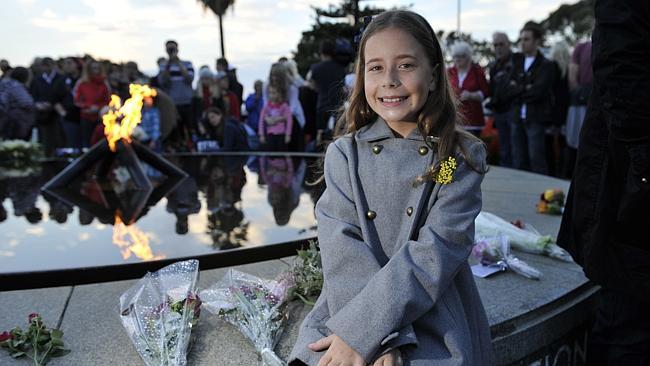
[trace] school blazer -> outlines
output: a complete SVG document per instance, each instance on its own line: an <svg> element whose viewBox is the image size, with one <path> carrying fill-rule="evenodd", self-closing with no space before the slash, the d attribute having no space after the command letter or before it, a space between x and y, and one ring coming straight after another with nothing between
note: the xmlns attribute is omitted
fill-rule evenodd
<svg viewBox="0 0 650 366"><path fill-rule="evenodd" d="M317 204L316 211L325 282L323 290L314 307L301 324L298 338L289 359L290 364L298 359L309 365L316 365L325 352L313 352L306 348L308 344L333 333L339 336L368 362L398 346L405 358L405 365L418 366L441 365L491 365L493 361L490 334L486 316L467 261L472 248L474 233L474 220L481 208L481 183L484 175L470 168L465 160L459 156L452 183L445 185L435 184L429 202L423 197L424 185L413 186L413 182L434 160L435 156L417 129L405 138L396 138L383 120L379 120L331 143L326 152L324 173L327 187ZM485 149L480 142L462 146L477 169L483 171L485 167ZM427 216L415 240L409 240L420 212Z"/></svg>

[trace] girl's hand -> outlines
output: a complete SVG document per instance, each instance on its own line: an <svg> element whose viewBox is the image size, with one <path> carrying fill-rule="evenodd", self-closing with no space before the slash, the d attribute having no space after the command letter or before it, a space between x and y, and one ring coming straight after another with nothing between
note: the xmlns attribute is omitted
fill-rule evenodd
<svg viewBox="0 0 650 366"><path fill-rule="evenodd" d="M265 136L260 136L259 139L260 144L264 144L266 143L266 139Z"/></svg>
<svg viewBox="0 0 650 366"><path fill-rule="evenodd" d="M319 361L318 366L363 366L366 364L363 358L352 348L348 345L339 337L334 334L309 345L310 350L317 352L326 349L328 350Z"/></svg>
<svg viewBox="0 0 650 366"><path fill-rule="evenodd" d="M289 135L285 135L285 139L284 140L285 144L289 144L291 140L291 136Z"/></svg>
<svg viewBox="0 0 650 366"><path fill-rule="evenodd" d="M403 366L403 360L401 356L399 349L394 349L388 353L383 355L376 360L373 364L373 366Z"/></svg>

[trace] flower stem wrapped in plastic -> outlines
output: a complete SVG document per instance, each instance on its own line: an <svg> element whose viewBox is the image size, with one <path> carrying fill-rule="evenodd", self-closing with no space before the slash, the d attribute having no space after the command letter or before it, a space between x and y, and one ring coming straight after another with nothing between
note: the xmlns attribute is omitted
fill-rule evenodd
<svg viewBox="0 0 650 366"><path fill-rule="evenodd" d="M261 355L263 366L278 366L287 365L273 351L281 333L283 324L286 318L285 312L287 301L288 290L292 285L291 277L286 275L277 280L267 280L248 274L230 269L225 277L209 288L202 291L201 296L208 311L216 314L223 319L236 327L247 337L251 340L256 349Z"/></svg>
<svg viewBox="0 0 650 366"><path fill-rule="evenodd" d="M558 246L550 236L544 236L529 226L523 229L518 227L495 215L488 212L480 212L475 221L475 238L491 237L500 235L504 235L507 239L512 248L526 252L536 254L542 254L557 259L568 262L572 262L572 256L562 248Z"/></svg>
<svg viewBox="0 0 650 366"><path fill-rule="evenodd" d="M481 264L485 266L500 267L502 270L509 269L525 277L532 279L539 280L542 276L541 272L514 256L510 250L510 244L505 236L500 235L495 237L489 237L478 239L475 243L472 253L475 258L479 260Z"/></svg>
<svg viewBox="0 0 650 366"><path fill-rule="evenodd" d="M121 321L141 358L148 366L186 365L192 330L197 326L200 311L201 301L196 294L196 286L199 274L199 262L195 259L172 264L154 273L148 273L131 288L120 297Z"/></svg>

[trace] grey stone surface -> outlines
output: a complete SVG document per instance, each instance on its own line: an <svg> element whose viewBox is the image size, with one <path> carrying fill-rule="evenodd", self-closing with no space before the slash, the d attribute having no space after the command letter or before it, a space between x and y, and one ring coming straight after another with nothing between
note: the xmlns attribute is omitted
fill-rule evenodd
<svg viewBox="0 0 650 366"><path fill-rule="evenodd" d="M556 237L562 217L540 214L536 214L536 205L543 191L547 189L560 188L567 194L570 182L546 176L506 168L491 166L482 184L483 200L483 210L491 212L500 216L509 221L517 219L521 219L530 224L543 234Z"/></svg>
<svg viewBox="0 0 650 366"><path fill-rule="evenodd" d="M539 281L530 280L512 273L501 273L487 279L475 279L488 316L500 362L515 361L521 354L557 337L570 326L584 317L587 309L584 300L593 290L577 265L531 254L516 252L517 256L543 272L543 278ZM119 296L136 281L116 282L75 287L63 320L64 340L73 353L61 359L55 359L50 365L143 365L123 329L119 317ZM544 234L556 236L561 217L536 214L535 207L541 193L547 188L560 188L567 192L569 182L504 168L492 167L483 184L484 210L492 212L508 220L521 219L531 224ZM258 365L258 357L252 345L238 330L204 310L196 333L197 337L188 360L188 365L212 365L223 366ZM41 312L48 323L54 325L62 313L70 287L0 293L0 329L9 328L33 311ZM300 323L311 307L296 302L290 305L288 322L276 350L281 357L286 358L295 340ZM240 270L266 278L272 278L286 269L292 258L234 267ZM205 288L223 276L227 269L201 271L199 286ZM28 364L9 360L3 353L0 357L0 365Z"/></svg>
<svg viewBox="0 0 650 366"><path fill-rule="evenodd" d="M71 287L44 288L43 289L0 292L0 332L7 331L12 329L18 326L24 330L28 327L28 315L34 312L39 313L45 323L49 327L55 327L64 311L65 303L69 295ZM25 360L14 360L3 350L0 351L0 365L17 364L30 364Z"/></svg>

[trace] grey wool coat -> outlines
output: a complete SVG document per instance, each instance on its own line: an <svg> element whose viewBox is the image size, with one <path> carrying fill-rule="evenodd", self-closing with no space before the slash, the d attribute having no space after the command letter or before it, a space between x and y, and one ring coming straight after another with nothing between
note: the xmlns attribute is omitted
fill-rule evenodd
<svg viewBox="0 0 650 366"><path fill-rule="evenodd" d="M488 366L493 364L491 341L487 319L467 261L473 244L475 219L481 208L481 183L484 175L470 168L462 155L456 154L457 166L450 184L435 184L429 200L424 197L425 185L412 186L415 178L422 174L435 158L417 129L405 138L396 138L386 123L380 119L354 133L341 137L329 146L326 153L324 171L327 188L315 207L324 274L324 288L314 307L304 320L289 360L289 364L299 364L296 360L315 366L326 351L311 352L306 345L333 333L340 337L370 363L387 351L399 347L405 359L405 365L415 366L446 365L467 365ZM468 157L479 170L485 168L485 150L481 142L462 145ZM411 240L411 231L417 229L417 219L421 212L425 216L416 240Z"/></svg>

